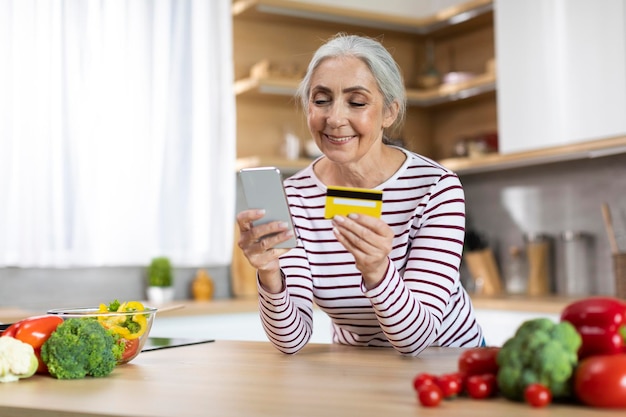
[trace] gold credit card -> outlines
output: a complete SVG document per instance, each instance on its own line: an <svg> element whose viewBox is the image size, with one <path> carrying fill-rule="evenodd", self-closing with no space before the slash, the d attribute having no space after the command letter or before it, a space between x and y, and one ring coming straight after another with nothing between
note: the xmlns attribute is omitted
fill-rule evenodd
<svg viewBox="0 0 626 417"><path fill-rule="evenodd" d="M364 214L379 218L382 211L382 191L370 189L333 186L328 186L325 207L325 218L328 219L332 218L336 215L346 216L352 213Z"/></svg>

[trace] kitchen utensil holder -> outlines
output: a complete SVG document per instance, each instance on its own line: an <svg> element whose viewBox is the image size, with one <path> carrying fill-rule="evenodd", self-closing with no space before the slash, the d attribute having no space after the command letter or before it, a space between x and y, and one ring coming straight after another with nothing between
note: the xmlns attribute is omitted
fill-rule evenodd
<svg viewBox="0 0 626 417"><path fill-rule="evenodd" d="M495 258L490 248L468 252L464 255L470 273L474 281L477 294L488 295L496 295L502 292L502 288L501 279L499 271L495 261Z"/></svg>
<svg viewBox="0 0 626 417"><path fill-rule="evenodd" d="M541 234L535 235L525 235L527 258L528 256L528 295L535 296L549 295L552 291L552 238L547 235Z"/></svg>

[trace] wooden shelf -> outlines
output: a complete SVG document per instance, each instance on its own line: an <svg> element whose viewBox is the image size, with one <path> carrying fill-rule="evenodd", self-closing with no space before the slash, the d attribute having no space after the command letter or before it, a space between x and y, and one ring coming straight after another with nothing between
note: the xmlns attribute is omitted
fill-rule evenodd
<svg viewBox="0 0 626 417"><path fill-rule="evenodd" d="M522 152L503 155L495 153L473 158L452 158L438 161L443 165L461 175L466 175L539 165L563 161L587 159L626 153L626 136L615 137L541 149L533 151ZM313 161L306 158L290 160L282 158L251 157L237 159L236 169L259 166L276 166L286 175L294 173L305 167Z"/></svg>
<svg viewBox="0 0 626 417"><path fill-rule="evenodd" d="M449 7L433 15L420 18L360 10L352 8L334 6L284 0L238 0L233 3L232 14L235 18L253 19L257 21L280 22L293 22L297 20L306 20L325 23L329 22L388 30L405 33L423 35L428 35L452 26L460 25L486 15L491 15L493 10L493 0L471 0L459 5Z"/></svg>
<svg viewBox="0 0 626 417"><path fill-rule="evenodd" d="M291 175L304 168L310 164L314 159L302 158L293 160L277 157L260 157L254 156L252 157L238 158L236 162L236 169L237 171L244 168L267 166L271 166L279 168L284 175Z"/></svg>
<svg viewBox="0 0 626 417"><path fill-rule="evenodd" d="M626 153L626 136L615 137L546 148L537 150L514 153L504 155L498 154L487 154L481 157L469 158L452 158L438 161L443 165L459 174L473 174L540 165L550 163L599 157Z"/></svg>
<svg viewBox="0 0 626 417"><path fill-rule="evenodd" d="M457 101L466 99L495 91L496 87L496 79L494 74L485 73L477 76L471 80L460 83L444 85L429 90L407 89L407 101L408 105L423 107L429 107L454 101ZM235 92L237 96L244 97L250 97L260 95L294 95L299 84L299 80L288 78L266 78L262 79L248 78L235 81Z"/></svg>
<svg viewBox="0 0 626 417"><path fill-rule="evenodd" d="M236 96L278 95L284 95L293 96L295 93L299 83L299 80L291 78L268 78L258 79L250 77L242 79L236 81L234 88Z"/></svg>
<svg viewBox="0 0 626 417"><path fill-rule="evenodd" d="M558 314L570 303L582 297L569 297L553 295L545 296L513 295L484 296L480 295L471 295L473 306L479 310L489 310L504 311Z"/></svg>
<svg viewBox="0 0 626 417"><path fill-rule="evenodd" d="M481 74L470 80L464 82L452 84L442 85L436 88L426 90L408 89L406 93L407 95L407 104L420 107L430 107L454 101L463 100L496 91L496 79L495 74L486 73Z"/></svg>

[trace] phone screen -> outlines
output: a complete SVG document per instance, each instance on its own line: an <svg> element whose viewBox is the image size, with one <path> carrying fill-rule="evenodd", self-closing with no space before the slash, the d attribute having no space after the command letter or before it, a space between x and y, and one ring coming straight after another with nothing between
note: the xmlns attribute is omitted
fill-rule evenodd
<svg viewBox="0 0 626 417"><path fill-rule="evenodd" d="M294 228L279 169L274 167L261 167L257 168L248 168L240 170L239 177L246 203L247 209L265 209L266 213L263 218L253 223L255 225L263 224L275 221L281 221L287 223L293 232ZM296 247L297 243L294 232L294 237L275 246L277 248L291 248Z"/></svg>

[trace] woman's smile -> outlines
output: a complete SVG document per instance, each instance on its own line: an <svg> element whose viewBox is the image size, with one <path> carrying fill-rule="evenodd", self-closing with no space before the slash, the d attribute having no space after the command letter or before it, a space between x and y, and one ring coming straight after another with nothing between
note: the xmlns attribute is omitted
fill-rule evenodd
<svg viewBox="0 0 626 417"><path fill-rule="evenodd" d="M323 134L324 138L326 138L329 142L337 144L342 144L347 142L357 137L356 135L344 136L335 136L327 134Z"/></svg>

